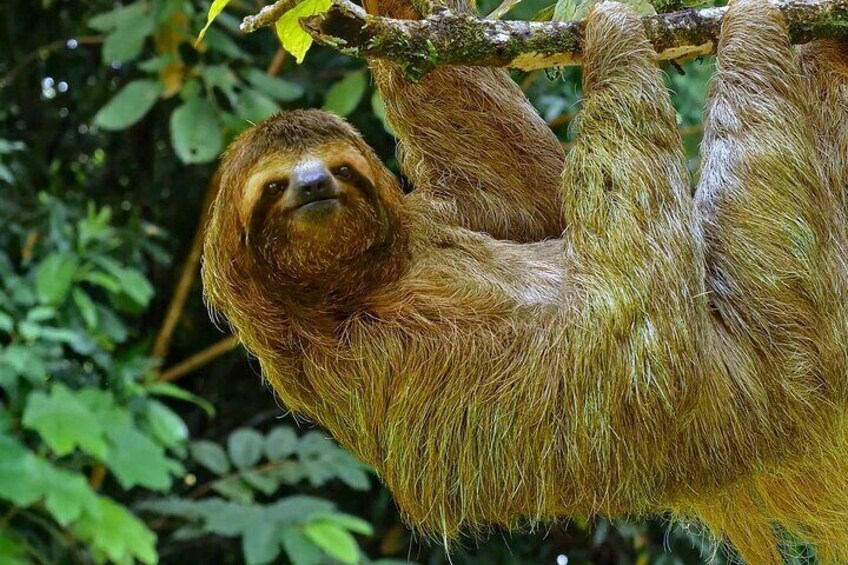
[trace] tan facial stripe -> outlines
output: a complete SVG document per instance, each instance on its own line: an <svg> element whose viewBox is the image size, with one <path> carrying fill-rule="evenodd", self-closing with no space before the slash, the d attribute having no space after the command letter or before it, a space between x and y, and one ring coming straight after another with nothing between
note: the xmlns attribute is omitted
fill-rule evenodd
<svg viewBox="0 0 848 565"><path fill-rule="evenodd" d="M344 164L351 166L354 171L366 179L371 177L371 169L368 162L358 149L349 142L345 141L333 141L312 148L305 152L291 153L277 153L261 161L252 167L244 186L243 196L239 205L239 213L245 225L251 225L252 217L258 209L266 184L276 179L287 179L296 165L308 159L318 159L323 161L330 171Z"/></svg>

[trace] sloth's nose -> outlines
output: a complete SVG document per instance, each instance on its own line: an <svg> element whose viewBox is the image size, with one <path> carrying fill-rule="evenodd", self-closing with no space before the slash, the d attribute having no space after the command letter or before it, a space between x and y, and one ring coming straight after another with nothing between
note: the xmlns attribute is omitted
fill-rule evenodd
<svg viewBox="0 0 848 565"><path fill-rule="evenodd" d="M299 165L291 174L288 190L295 206L299 207L317 201L335 198L339 197L339 191L334 178L323 164L318 162L310 162Z"/></svg>

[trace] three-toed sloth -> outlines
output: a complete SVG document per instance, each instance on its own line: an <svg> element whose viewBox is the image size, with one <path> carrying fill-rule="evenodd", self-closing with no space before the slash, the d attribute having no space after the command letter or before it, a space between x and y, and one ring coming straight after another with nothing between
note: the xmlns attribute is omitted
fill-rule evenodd
<svg viewBox="0 0 848 565"><path fill-rule="evenodd" d="M389 62L371 61L372 71L402 145L402 167L416 188L408 196L352 126L318 110L285 112L247 131L228 150L206 242L203 278L209 306L225 315L285 404L320 424L379 473L411 525L448 537L494 525L509 527L568 516L669 513L676 518L700 520L752 563L780 563L779 540L786 534L815 545L822 561L848 563L848 255L846 233L848 178L848 43L820 42L793 51L782 15L763 0L737 0L725 15L705 124L700 181L693 198L670 97L639 19L620 4L602 3L593 10L585 26L583 107L577 119L577 140L568 155L503 70L443 67L413 85ZM381 0L370 10L396 17L418 17L406 0Z"/></svg>

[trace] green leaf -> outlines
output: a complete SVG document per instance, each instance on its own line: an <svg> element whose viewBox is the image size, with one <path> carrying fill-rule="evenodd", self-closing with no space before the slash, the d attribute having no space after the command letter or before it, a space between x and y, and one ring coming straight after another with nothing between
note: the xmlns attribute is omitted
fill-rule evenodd
<svg viewBox="0 0 848 565"><path fill-rule="evenodd" d="M151 430L163 445L170 447L177 447L182 446L188 437L188 429L184 421L172 410L160 402L153 400L146 401L147 413L147 420Z"/></svg>
<svg viewBox="0 0 848 565"><path fill-rule="evenodd" d="M332 468L335 474L339 479L350 487L356 490L368 490L371 484L368 473L362 467L358 462L339 460L337 459L332 462Z"/></svg>
<svg viewBox="0 0 848 565"><path fill-rule="evenodd" d="M105 457L108 448L103 437L104 431L96 415L72 392L60 383L53 387L49 396L40 390L29 395L23 418L24 426L38 432L47 445L59 456L67 455L77 447L101 459Z"/></svg>
<svg viewBox="0 0 848 565"><path fill-rule="evenodd" d="M337 476L336 469L340 462L345 463L344 459L338 460L345 457L345 453L336 444L319 432L313 431L303 435L298 446L299 461L308 479L313 486L320 486Z"/></svg>
<svg viewBox="0 0 848 565"><path fill-rule="evenodd" d="M18 539L15 531L9 530L0 530L0 556L2 556L4 565L31 565L32 561L28 558L28 553L26 544L23 538Z"/></svg>
<svg viewBox="0 0 848 565"><path fill-rule="evenodd" d="M245 77L253 86L267 95L281 102L290 102L299 98L304 95L304 88L298 84L294 82L271 76L254 68L252 68L245 72Z"/></svg>
<svg viewBox="0 0 848 565"><path fill-rule="evenodd" d="M120 278L121 286L124 293L140 308L144 308L148 305L154 294L154 288L144 274L135 269L129 268L125 268L121 270Z"/></svg>
<svg viewBox="0 0 848 565"><path fill-rule="evenodd" d="M210 500L198 502L191 500L177 498L146 499L137 504L137 508L160 515L184 518L188 520L196 520L204 515L202 507L208 502L213 502Z"/></svg>
<svg viewBox="0 0 848 565"><path fill-rule="evenodd" d="M14 439L6 435L0 434L0 452L3 456L0 460L0 499L8 500L17 506L26 507L40 499L43 495L44 475L45 471L44 462L38 458Z"/></svg>
<svg viewBox="0 0 848 565"><path fill-rule="evenodd" d="M102 50L102 58L104 63L121 62L131 61L139 56L143 50L145 39L154 32L155 26L153 18L147 13L143 13L134 20L122 24L107 36L104 42Z"/></svg>
<svg viewBox="0 0 848 565"><path fill-rule="evenodd" d="M88 21L88 25L95 30L102 32L109 32L130 22L134 21L145 13L147 9L144 3L140 2L136 2L127 6L121 6L110 11L99 14L93 17Z"/></svg>
<svg viewBox="0 0 848 565"><path fill-rule="evenodd" d="M285 458L293 454L296 450L298 438L296 434L290 427L284 426L278 426L271 431L265 438L264 447L267 458L272 461L277 461Z"/></svg>
<svg viewBox="0 0 848 565"><path fill-rule="evenodd" d="M275 29L278 37L284 49L296 58L297 63L302 63L305 55L311 46L313 41L311 36L300 26L299 20L304 17L325 13L331 6L333 0L305 0L287 12L276 22Z"/></svg>
<svg viewBox="0 0 848 565"><path fill-rule="evenodd" d="M37 294L42 302L50 304L58 304L62 302L70 291L78 266L77 256L65 253L55 253L50 255L41 262L37 268L35 284Z"/></svg>
<svg viewBox="0 0 848 565"><path fill-rule="evenodd" d="M56 309L51 306L37 306L29 310L26 315L26 321L31 322L43 322L52 319L56 313Z"/></svg>
<svg viewBox="0 0 848 565"><path fill-rule="evenodd" d="M142 61L136 64L137 68L147 73L157 73L163 70L178 59L173 55L169 54L155 57Z"/></svg>
<svg viewBox="0 0 848 565"><path fill-rule="evenodd" d="M336 83L328 90L322 110L333 112L343 117L349 115L359 104L367 88L366 74L365 70L350 72L341 80Z"/></svg>
<svg viewBox="0 0 848 565"><path fill-rule="evenodd" d="M275 466L266 471L273 476L275 480L290 485L296 485L305 479L305 472L302 465L296 461L290 460L280 462Z"/></svg>
<svg viewBox="0 0 848 565"><path fill-rule="evenodd" d="M228 438L228 450L230 458L235 465L241 469L247 468L252 466L259 462L262 454L264 443L264 439L261 434L252 429L242 428L233 432Z"/></svg>
<svg viewBox="0 0 848 565"><path fill-rule="evenodd" d="M245 560L249 565L267 563L275 559L280 551L280 542L279 538L278 525L271 521L267 520L260 520L244 531L244 535L242 539L242 549Z"/></svg>
<svg viewBox="0 0 848 565"><path fill-rule="evenodd" d="M149 437L140 431L129 412L123 408L113 407L100 416L110 443L109 456L103 461L114 475L123 488L128 489L138 485L151 489L163 491L171 487L171 473L181 471L180 467L165 456L164 450Z"/></svg>
<svg viewBox="0 0 848 565"><path fill-rule="evenodd" d="M582 0L558 0L554 6L551 18L552 21L573 21L577 8L581 1Z"/></svg>
<svg viewBox="0 0 848 565"><path fill-rule="evenodd" d="M597 4L598 0L558 0L553 9L550 19L554 21L575 21L584 20L591 11L593 7ZM622 3L631 7L640 15L653 15L657 13L649 0L621 0Z"/></svg>
<svg viewBox="0 0 848 565"><path fill-rule="evenodd" d="M181 12L184 8L184 4L183 0L156 0L153 2L152 11L153 15L157 24L161 25Z"/></svg>
<svg viewBox="0 0 848 565"><path fill-rule="evenodd" d="M222 30L211 27L205 37L205 44L210 51L217 52L225 56L225 58L231 61L236 60L250 61L251 57L248 53L239 47L239 45L229 34ZM225 20L222 17L219 21Z"/></svg>
<svg viewBox="0 0 848 565"><path fill-rule="evenodd" d="M14 318L10 315L0 310L0 331L10 333L14 327Z"/></svg>
<svg viewBox="0 0 848 565"><path fill-rule="evenodd" d="M8 184L14 184L15 180L14 174L10 168L2 163L0 163L0 180Z"/></svg>
<svg viewBox="0 0 848 565"><path fill-rule="evenodd" d="M215 413L214 407L211 403L199 396L184 390L171 383L159 382L161 383L154 383L148 387L149 393L154 395L165 396L189 402L194 404L201 408L209 417L213 417Z"/></svg>
<svg viewBox="0 0 848 565"><path fill-rule="evenodd" d="M203 98L193 97L185 102L172 113L170 121L170 131L172 144L177 155L184 163L193 164L212 162L222 150L223 142L218 119L214 108L210 102Z"/></svg>
<svg viewBox="0 0 848 565"><path fill-rule="evenodd" d="M90 513L98 513L99 507L96 494L89 485L87 480L81 475L58 470L53 470L49 484L45 485L45 506L60 525L66 526L75 521L85 512Z"/></svg>
<svg viewBox="0 0 848 565"><path fill-rule="evenodd" d="M117 316L113 310L98 305L99 331L113 343L122 343L128 338L128 331L121 318Z"/></svg>
<svg viewBox="0 0 848 565"><path fill-rule="evenodd" d="M199 502L204 519L206 520L205 529L213 533L228 536L239 535L260 521L267 521L261 506L234 503L216 499Z"/></svg>
<svg viewBox="0 0 848 565"><path fill-rule="evenodd" d="M115 563L131 563L134 558L149 565L157 562L156 545L156 535L124 507L105 497L98 497L100 506L98 515L86 514L72 526L76 536L85 540Z"/></svg>
<svg viewBox="0 0 848 565"><path fill-rule="evenodd" d="M36 332L39 338L48 341L59 343L65 343L69 345L76 351L84 354L87 352L85 342L87 335L83 332L70 329L45 326L38 326ZM25 323L20 324L21 329ZM23 328L21 333L24 333Z"/></svg>
<svg viewBox="0 0 848 565"><path fill-rule="evenodd" d="M655 15L657 12L650 0L621 0L623 4L631 7L638 15L643 16Z"/></svg>
<svg viewBox="0 0 848 565"><path fill-rule="evenodd" d="M206 440L194 441L190 446L189 451L192 458L198 463L212 472L218 475L226 474L230 469L230 463L224 450L216 443Z"/></svg>
<svg viewBox="0 0 848 565"><path fill-rule="evenodd" d="M336 507L332 503L324 499L303 495L296 495L282 499L267 507L268 516L272 519L281 523L298 524L303 524L311 520L316 516L333 512Z"/></svg>
<svg viewBox="0 0 848 565"><path fill-rule="evenodd" d="M249 504L253 502L254 496L253 490L239 477L232 477L225 479L219 480L213 483L212 488L213 490L238 503Z"/></svg>
<svg viewBox="0 0 848 565"><path fill-rule="evenodd" d="M271 473L265 472L246 472L241 475L241 478L252 487L266 495L270 495L277 491L279 487L279 482Z"/></svg>
<svg viewBox="0 0 848 565"><path fill-rule="evenodd" d="M42 357L42 351L33 347L14 343L8 345L0 351L0 360L10 368L14 374L23 376L35 384L40 384L44 382L47 376L45 366L45 361ZM0 373L0 382L9 375Z"/></svg>
<svg viewBox="0 0 848 565"><path fill-rule="evenodd" d="M231 0L214 0L208 12L206 24L199 34L194 45L198 45L203 39L207 31L217 16L222 12L229 2Z"/></svg>
<svg viewBox="0 0 848 565"><path fill-rule="evenodd" d="M370 523L356 516L344 513L336 512L331 513L323 513L315 515L314 518L318 521L322 520L330 522L342 528L351 532L367 536L372 536L374 532Z"/></svg>
<svg viewBox="0 0 848 565"><path fill-rule="evenodd" d="M585 20L588 16L592 9L598 2L598 0L581 0L578 5L574 14L574 18L580 20Z"/></svg>
<svg viewBox="0 0 848 565"><path fill-rule="evenodd" d="M208 65L202 67L202 76L207 88L217 88L227 96L232 104L235 100L235 87L239 82L237 77L233 71L226 65Z"/></svg>
<svg viewBox="0 0 848 565"><path fill-rule="evenodd" d="M354 565L359 561L360 551L357 542L349 532L333 523L325 520L319 520L304 527L304 535L329 556L349 565Z"/></svg>
<svg viewBox="0 0 848 565"><path fill-rule="evenodd" d="M182 89L179 94L181 99L184 101L188 101L194 98L202 96L203 90L200 81L192 78L186 81Z"/></svg>
<svg viewBox="0 0 848 565"><path fill-rule="evenodd" d="M97 314L97 310L89 295L79 288L74 288L72 295L75 304L88 328L92 329L96 327L98 318Z"/></svg>
<svg viewBox="0 0 848 565"><path fill-rule="evenodd" d="M111 293L116 293L120 292L121 287L119 278L104 272L97 271L94 271L83 274L80 279L96 286L103 288Z"/></svg>
<svg viewBox="0 0 848 565"><path fill-rule="evenodd" d="M387 115L385 104L380 95L379 90L375 89L371 100L372 111L382 123L385 131L394 137L398 137L390 122Z"/></svg>
<svg viewBox="0 0 848 565"><path fill-rule="evenodd" d="M337 445L323 433L314 429L304 434L300 440L298 447L298 451L301 456L323 456L331 453L338 449Z"/></svg>
<svg viewBox="0 0 848 565"><path fill-rule="evenodd" d="M79 391L78 395L78 399L83 403L94 413L99 417L101 417L114 407L115 399L111 392L102 389L94 388L86 388Z"/></svg>
<svg viewBox="0 0 848 565"><path fill-rule="evenodd" d="M237 110L240 117L249 122L255 124L263 121L272 115L279 111L279 106L270 98L259 92L251 90L244 90L239 96L237 102Z"/></svg>
<svg viewBox="0 0 848 565"><path fill-rule="evenodd" d="M321 552L306 536L302 528L298 527L284 527L281 532L281 538L283 547L286 553L293 565L320 565L323 561L323 556Z"/></svg>
<svg viewBox="0 0 848 565"><path fill-rule="evenodd" d="M18 151L22 151L26 148L26 144L22 142L18 141L13 141L6 139L0 139L0 154L10 154Z"/></svg>
<svg viewBox="0 0 848 565"><path fill-rule="evenodd" d="M94 119L96 125L106 130L123 130L136 123L151 109L158 99L162 92L162 86L158 81L150 80L137 80L128 84L97 113Z"/></svg>
<svg viewBox="0 0 848 565"><path fill-rule="evenodd" d="M96 496L84 476L53 467L49 462L35 455L11 437L0 435L0 452L4 456L0 461L0 497L11 501L18 506L26 507L45 497L45 507L62 526L67 525L85 513L96 515L99 510Z"/></svg>

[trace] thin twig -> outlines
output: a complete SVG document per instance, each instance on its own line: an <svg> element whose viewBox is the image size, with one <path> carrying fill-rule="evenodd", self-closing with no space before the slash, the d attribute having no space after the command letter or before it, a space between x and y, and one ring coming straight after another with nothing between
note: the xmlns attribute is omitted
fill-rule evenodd
<svg viewBox="0 0 848 565"><path fill-rule="evenodd" d="M537 77L542 73L542 69L539 69L528 72L520 82L519 86L522 91L526 93Z"/></svg>
<svg viewBox="0 0 848 565"><path fill-rule="evenodd" d="M703 124L696 124L698 125L693 125L680 128L679 131L681 137L687 137L695 135L702 134L703 132Z"/></svg>
<svg viewBox="0 0 848 565"><path fill-rule="evenodd" d="M574 118L574 114L563 114L547 122L548 126L553 129L570 123Z"/></svg>
<svg viewBox="0 0 848 565"><path fill-rule="evenodd" d="M266 70L266 74L269 76L278 76L280 73L287 56L287 52L283 48L278 48L276 53L271 62Z"/></svg>
<svg viewBox="0 0 848 565"><path fill-rule="evenodd" d="M8 509L2 517L0 517L0 530L5 529L14 516L19 512L21 507L12 505Z"/></svg>
<svg viewBox="0 0 848 565"><path fill-rule="evenodd" d="M297 4L297 0L278 0L272 4L264 7L259 13L244 18L240 26L240 30L244 33L250 33L260 28L272 25L284 14L291 9Z"/></svg>
<svg viewBox="0 0 848 565"><path fill-rule="evenodd" d="M106 468L103 463L96 463L92 468L91 472L89 476L89 484L92 489L96 491L100 489L104 480L106 476Z"/></svg>
<svg viewBox="0 0 848 565"><path fill-rule="evenodd" d="M206 225L212 203L217 193L219 182L219 173L216 172L209 184L205 195L198 224L190 250L183 263L179 280L169 305L162 325L157 335L151 354L154 357L162 359L167 356L174 330L181 316L194 281L196 277L201 256Z"/></svg>
<svg viewBox="0 0 848 565"><path fill-rule="evenodd" d="M246 473L262 474L276 469L286 462L284 459L280 461L267 461L248 469L240 469L199 485L186 495L185 498L192 499L197 499L208 493L216 484L235 479Z"/></svg>
<svg viewBox="0 0 848 565"><path fill-rule="evenodd" d="M221 356L237 348L239 344L238 339L233 336L229 336L199 352L161 373L156 380L159 382L168 381L173 381L202 367Z"/></svg>

